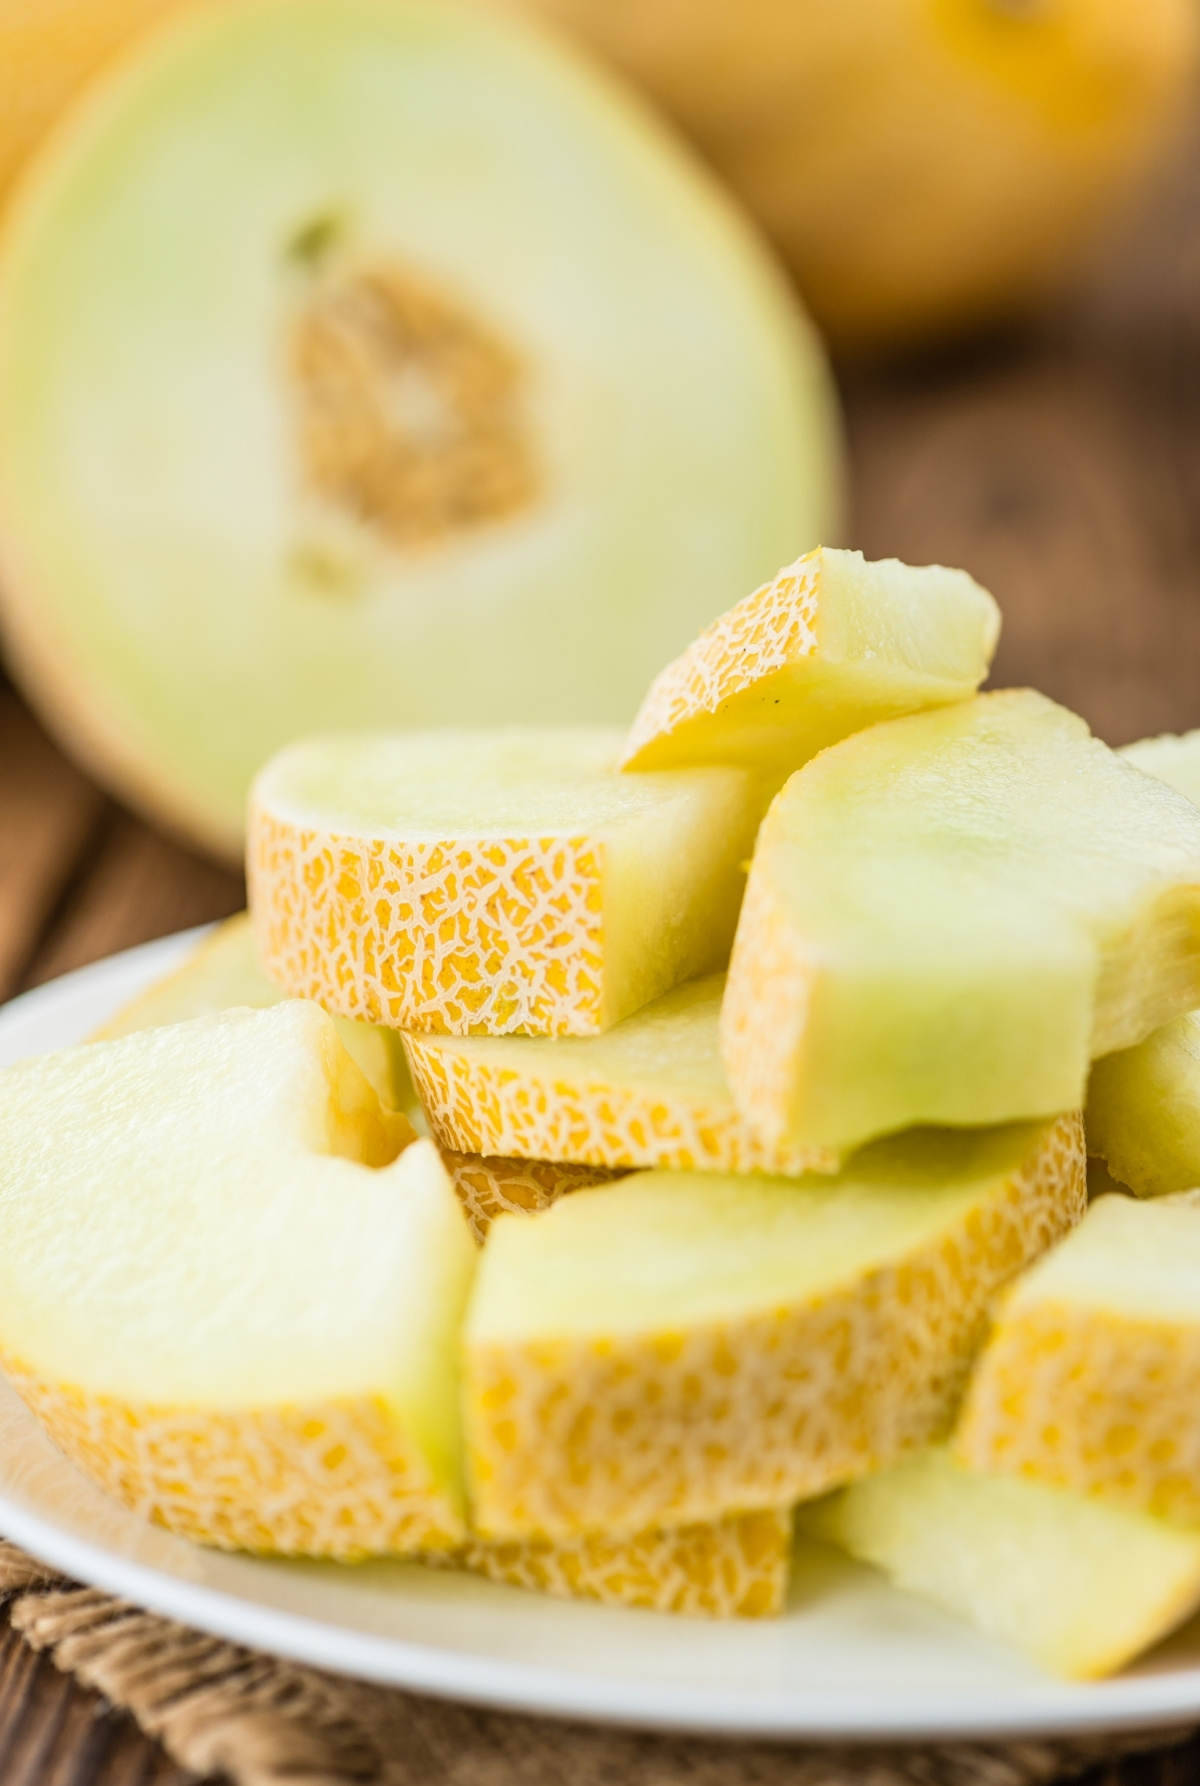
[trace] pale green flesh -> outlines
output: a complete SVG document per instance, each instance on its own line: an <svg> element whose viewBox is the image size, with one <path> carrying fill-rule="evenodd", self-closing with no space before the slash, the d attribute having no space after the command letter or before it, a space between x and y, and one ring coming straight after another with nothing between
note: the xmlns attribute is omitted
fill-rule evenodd
<svg viewBox="0 0 1200 1786"><path fill-rule="evenodd" d="M323 1056L336 1044L328 1017L297 1001L262 1012L237 1011L44 1057L0 1074L0 1348L44 1379L144 1405L228 1409L308 1405L335 1398L376 1397L388 1403L434 1459L452 1465L456 1456L457 1327L474 1268L474 1246L449 1182L429 1142L415 1143L390 1164L373 1170L348 1155L354 1133L337 1139ZM370 1094L343 1055L351 1093Z"/></svg>
<svg viewBox="0 0 1200 1786"><path fill-rule="evenodd" d="M1078 1308L1114 1318L1200 1327L1200 1206L1186 1197L1141 1203L1125 1196L1103 1196L1091 1207L1082 1223L1031 1267L1016 1284L1006 1305L1006 1314L1014 1318L1040 1306Z"/></svg>
<svg viewBox="0 0 1200 1786"><path fill-rule="evenodd" d="M1200 729L1186 734L1176 735L1167 734L1142 740L1124 747L1119 754L1145 773L1160 779L1200 805Z"/></svg>
<svg viewBox="0 0 1200 1786"><path fill-rule="evenodd" d="M416 0L293 0L215 9L183 24L101 94L52 155L13 228L0 274L0 516L14 595L9 620L13 644L51 718L103 754L110 773L213 839L234 840L251 771L284 742L320 727L629 719L652 674L710 618L830 525L835 448L829 387L820 354L778 276L716 192L642 114L584 70L500 19ZM393 259L453 294L522 354L545 499L525 516L403 554L351 524L332 529L339 587L315 586L296 564L328 543L328 521L299 490L280 335L298 290L291 243L332 217L351 257Z"/></svg>
<svg viewBox="0 0 1200 1786"><path fill-rule="evenodd" d="M284 996L260 966L248 913L239 914L225 921L195 949L182 966L155 983L106 1022L96 1039L114 1039L140 1031L238 1007L265 1008L281 1002ZM334 1023L344 1047L387 1107L413 1114L416 1099L398 1036L377 1026L335 1017Z"/></svg>
<svg viewBox="0 0 1200 1786"><path fill-rule="evenodd" d="M798 1533L834 1544L885 1570L897 1585L929 1599L1032 1655L1045 1668L1068 1677L1085 1678L1115 1670L1183 1621L1200 1601L1200 1534L1073 1494L1009 1478L992 1478L966 1473L942 1450L931 1450L798 1510Z"/></svg>
<svg viewBox="0 0 1200 1786"><path fill-rule="evenodd" d="M1085 1121L1089 1150L1103 1158L1116 1179L1140 1196L1158 1196L1200 1187L1200 1013L1192 1012L1158 1030L1136 1047L1115 1053L1095 1063L1089 1082Z"/></svg>
<svg viewBox="0 0 1200 1786"><path fill-rule="evenodd" d="M1000 617L993 598L964 572L939 566L911 567L893 559L869 562L859 553L834 549L822 552L816 623L816 647L728 698L715 713L699 713L647 748L635 761L650 768L694 762L735 762L769 773L797 768L823 748L874 722L968 698L986 677L999 633Z"/></svg>
<svg viewBox="0 0 1200 1786"><path fill-rule="evenodd" d="M1010 1179L1038 1145L1036 1125L972 1135L916 1134L867 1150L834 1177L810 1175L797 1179L674 1172L640 1172L609 1186L575 1192L531 1222L501 1217L490 1233L466 1328L468 1345L674 1332L717 1321L733 1321L813 1302L852 1286L872 1270L902 1260L952 1227L987 1190Z"/></svg>
<svg viewBox="0 0 1200 1786"><path fill-rule="evenodd" d="M809 975L805 1029L786 1061L788 1097L782 1128L796 1144L846 1147L914 1123L980 1124L1053 1113L1081 1104L1090 1057L1132 1044L1200 999L1200 813L1178 794L1132 769L1087 733L1084 722L1036 694L1015 690L874 728L832 748L791 778L759 833L750 886L761 878Z"/></svg>

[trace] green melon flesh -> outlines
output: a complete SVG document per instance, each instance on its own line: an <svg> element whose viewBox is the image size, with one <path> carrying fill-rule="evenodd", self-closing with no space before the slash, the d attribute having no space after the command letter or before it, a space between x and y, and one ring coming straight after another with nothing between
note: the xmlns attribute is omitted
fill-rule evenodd
<svg viewBox="0 0 1200 1786"><path fill-rule="evenodd" d="M1093 1678L1116 1670L1188 1617L1200 1603L1200 1532L1038 1484L968 1474L942 1450L928 1451L798 1511L798 1532L836 1545L886 1571L898 1586L933 1601L989 1633L1023 1649L1049 1671L1072 1678Z"/></svg>
<svg viewBox="0 0 1200 1786"><path fill-rule="evenodd" d="M106 1040L239 1007L264 1008L280 1003L285 996L265 973L259 961L248 913L240 913L225 921L201 941L182 964L118 1010L94 1035L93 1040ZM411 1113L416 1103L398 1036L380 1027L341 1018L333 1018L342 1044L387 1108Z"/></svg>
<svg viewBox="0 0 1200 1786"><path fill-rule="evenodd" d="M1083 721L1034 692L1007 691L873 728L835 745L791 778L760 829L721 1012L723 1049L734 1097L762 1136L842 1149L916 1123L981 1124L1041 1115L1081 1105L1091 1058L1128 1047L1200 1001L1200 811L1175 791L1136 771L1088 733Z"/></svg>
<svg viewBox="0 0 1200 1786"><path fill-rule="evenodd" d="M0 543L6 568L2 600L9 655L50 724L129 797L214 846L237 849L249 776L277 747L317 727L627 720L652 674L719 610L830 528L837 442L824 359L785 285L742 221L636 102L522 26L421 0L252 0L175 21L106 81L60 131L28 177L0 247ZM303 469L291 348L297 319L340 291L355 351L369 334L360 279L382 272L433 298L439 372L412 361L369 390L392 440L426 458L458 435L445 381L475 376L458 351L460 318L498 345L511 390L466 442L486 463L473 484L453 483L441 534L399 543L357 485L336 499ZM496 518L488 479L512 470L513 453L488 454L510 424L528 461L528 492Z"/></svg>
<svg viewBox="0 0 1200 1786"><path fill-rule="evenodd" d="M1200 805L1200 729L1183 735L1166 734L1141 740L1122 748L1119 754L1144 772L1165 782Z"/></svg>

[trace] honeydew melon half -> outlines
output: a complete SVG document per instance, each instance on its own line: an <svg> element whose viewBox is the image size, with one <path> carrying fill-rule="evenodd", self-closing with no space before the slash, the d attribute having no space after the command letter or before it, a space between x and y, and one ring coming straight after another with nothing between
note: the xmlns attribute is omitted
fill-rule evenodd
<svg viewBox="0 0 1200 1786"><path fill-rule="evenodd" d="M0 246L0 524L4 626L11 660L48 723L124 795L211 846L236 851L251 772L296 734L344 726L628 720L652 674L718 611L830 529L836 453L830 391L820 347L751 230L633 99L521 25L426 0L251 0L173 20L100 85L54 135L23 184Z"/></svg>

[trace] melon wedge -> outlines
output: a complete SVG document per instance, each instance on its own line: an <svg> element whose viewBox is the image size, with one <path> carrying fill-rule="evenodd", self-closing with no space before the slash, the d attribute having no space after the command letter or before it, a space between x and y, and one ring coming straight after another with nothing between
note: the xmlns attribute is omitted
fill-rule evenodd
<svg viewBox="0 0 1200 1786"><path fill-rule="evenodd" d="M1034 1479L1174 1519L1200 1525L1200 1204L1186 1196L1142 1203L1123 1196L1103 1196L1091 1207L1083 1224L1012 1288L974 1374L955 1440L958 1455L973 1469Z"/></svg>
<svg viewBox="0 0 1200 1786"><path fill-rule="evenodd" d="M589 1531L618 1534L786 1504L882 1466L945 1428L991 1299L1002 1283L1081 1216L1085 1197L1082 1124L1074 1117L1002 1131L911 1136L864 1152L836 1179L649 1173L569 1196L533 1220L499 1219L483 1252L464 1331L464 1417L474 1523L486 1537L563 1538Z"/></svg>
<svg viewBox="0 0 1200 1786"><path fill-rule="evenodd" d="M528 1215L542 1212L567 1193L604 1182L614 1175L601 1168L544 1161L494 1157L441 1149L441 1158L478 1244L483 1245L495 1219L502 1214Z"/></svg>
<svg viewBox="0 0 1200 1786"><path fill-rule="evenodd" d="M434 1137L444 1147L537 1160L585 1162L594 1167L641 1167L730 1173L761 1172L783 1175L836 1170L839 1159L831 1151L763 1146L737 1111L720 1061L717 1029L725 977L716 973L679 986L601 1036L584 1038L406 1036L404 1042L414 1082Z"/></svg>
<svg viewBox="0 0 1200 1786"><path fill-rule="evenodd" d="M800 1535L827 1541L884 1570L897 1586L928 1599L1025 1652L1051 1673L1073 1679L1091 1679L1114 1672L1162 1638L1200 1606L1200 1532L1037 1484L970 1474L941 1449L931 1449L797 1511Z"/></svg>
<svg viewBox="0 0 1200 1786"><path fill-rule="evenodd" d="M751 776L737 769L704 769L634 778L615 773L620 740L606 730L563 729L314 738L283 752L256 779L251 800L247 863L251 909L264 968L290 995L314 999L333 1013L397 1028L455 1033L599 1033L682 980L723 963L730 946L760 802Z"/></svg>
<svg viewBox="0 0 1200 1786"><path fill-rule="evenodd" d="M1137 741L1122 748L1119 754L1144 772L1167 783L1196 803L1200 805L1200 729L1183 735L1166 734Z"/></svg>
<svg viewBox="0 0 1200 1786"><path fill-rule="evenodd" d="M1007 691L880 725L844 740L801 769L777 796L758 835L722 1008L722 1054L738 1106L766 1142L844 1148L916 1123L979 1124L1043 1115L1082 1104L1090 1058L1129 1046L1200 1001L1200 811L1181 795L1135 770L1089 734L1084 721L1031 691Z"/></svg>
<svg viewBox="0 0 1200 1786"><path fill-rule="evenodd" d="M265 1008L281 1001L283 995L260 966L248 913L238 914L216 927L178 967L125 1005L94 1033L93 1040L106 1040L238 1007ZM339 1018L334 1020L340 1039L385 1106L410 1113L416 1101L398 1038L383 1028Z"/></svg>
<svg viewBox="0 0 1200 1786"><path fill-rule="evenodd" d="M456 1408L459 1326L477 1256L467 1225L432 1144L413 1141L405 1119L386 1113L318 1008L292 1002L264 1011L236 1011L39 1058L0 1073L0 1363L61 1448L119 1499L182 1535L218 1546L339 1558L457 1546L465 1535Z"/></svg>
<svg viewBox="0 0 1200 1786"><path fill-rule="evenodd" d="M792 1516L788 1509L750 1513L696 1525L617 1538L591 1533L557 1543L473 1541L457 1555L434 1561L458 1565L502 1584L540 1591L558 1597L583 1598L610 1605L697 1616L757 1618L776 1615L783 1610L792 1563Z"/></svg>
<svg viewBox="0 0 1200 1786"><path fill-rule="evenodd" d="M993 598L964 572L936 566L914 568L893 560L867 562L859 552L818 548L799 559L715 621L685 652L658 674L643 702L625 745L625 768L660 769L695 763L738 763L768 773L793 771L826 746L868 725L910 712L963 700L973 694L988 672L1001 625Z"/></svg>
<svg viewBox="0 0 1200 1786"><path fill-rule="evenodd" d="M189 10L144 42L67 117L25 176L0 241L0 596L9 659L51 726L128 798L213 846L237 853L250 777L274 751L313 729L507 721L626 723L654 672L731 598L835 526L838 445L831 385L820 349L779 271L706 174L631 95L513 20L431 0L250 0Z"/></svg>

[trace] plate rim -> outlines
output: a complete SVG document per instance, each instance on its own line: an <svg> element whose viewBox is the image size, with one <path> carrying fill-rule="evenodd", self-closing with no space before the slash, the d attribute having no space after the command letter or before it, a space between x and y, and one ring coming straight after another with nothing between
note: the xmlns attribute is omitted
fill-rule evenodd
<svg viewBox="0 0 1200 1786"><path fill-rule="evenodd" d="M15 1503L0 1480L0 1533L42 1562L81 1582L218 1637L332 1673L497 1710L617 1727L730 1739L857 1744L1065 1738L1127 1731L1165 1731L1200 1720L1200 1661L1156 1674L1128 1674L1092 1684L1032 1680L1028 1707L1010 1690L989 1713L974 1692L960 1704L949 1694L935 1717L923 1695L912 1706L892 1700L879 1712L865 1690L861 1716L848 1723L845 1712L823 1713L819 1697L773 1694L722 1693L684 1682L588 1675L536 1661L491 1658L393 1636L360 1632L331 1620L263 1605L230 1589L205 1586L71 1532L53 1519ZM213 925L201 925L110 955L48 981L0 1005L0 1035L34 1008L66 1002L81 982L113 979L114 1000L130 996L129 978L174 965Z"/></svg>

